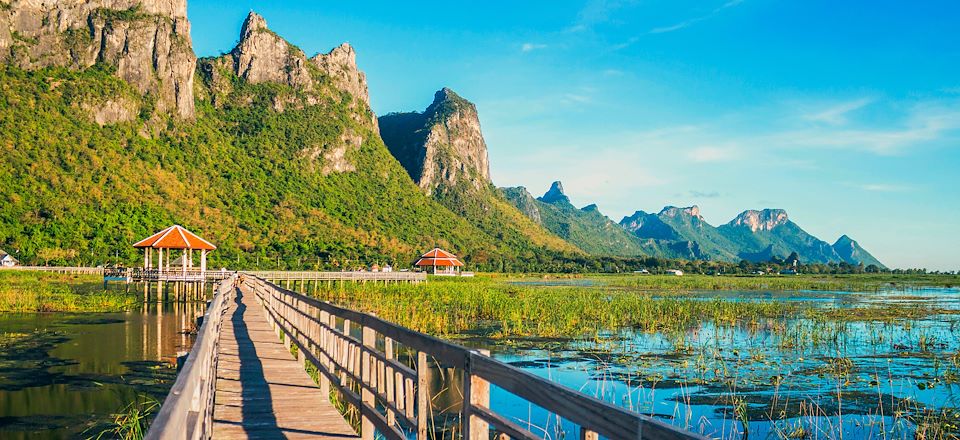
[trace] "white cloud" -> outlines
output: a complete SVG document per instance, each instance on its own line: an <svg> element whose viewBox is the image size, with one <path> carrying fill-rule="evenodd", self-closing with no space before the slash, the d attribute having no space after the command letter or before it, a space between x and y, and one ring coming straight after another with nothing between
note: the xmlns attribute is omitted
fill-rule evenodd
<svg viewBox="0 0 960 440"><path fill-rule="evenodd" d="M533 51L547 48L548 46L545 44L532 43L528 42L521 45L521 52L526 53Z"/></svg>
<svg viewBox="0 0 960 440"><path fill-rule="evenodd" d="M737 149L732 147L703 146L692 149L685 155L690 159L697 162L718 162L734 160L738 155Z"/></svg>
<svg viewBox="0 0 960 440"><path fill-rule="evenodd" d="M859 188L865 191L876 192L903 192L908 190L911 188L909 186L896 184L884 183L870 183L866 184L855 185Z"/></svg>
<svg viewBox="0 0 960 440"><path fill-rule="evenodd" d="M724 10L741 4L745 0L730 0L706 14L688 19L672 25L653 28L647 33L652 34L659 34L671 32L683 29L697 23L711 18Z"/></svg>
<svg viewBox="0 0 960 440"><path fill-rule="evenodd" d="M803 118L815 122L821 122L833 125L840 125L848 123L847 115L868 105L875 101L871 98L862 98L835 104L825 109L821 109L817 111L803 115Z"/></svg>

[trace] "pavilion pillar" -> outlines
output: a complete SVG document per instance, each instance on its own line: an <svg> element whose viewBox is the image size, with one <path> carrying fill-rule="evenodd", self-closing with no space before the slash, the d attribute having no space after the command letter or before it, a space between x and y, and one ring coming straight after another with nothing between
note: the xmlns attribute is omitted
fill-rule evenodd
<svg viewBox="0 0 960 440"><path fill-rule="evenodd" d="M182 273L185 277L187 269L188 251L187 249L184 249L183 252L181 259L182 259Z"/></svg>
<svg viewBox="0 0 960 440"><path fill-rule="evenodd" d="M202 275L205 275L206 269L206 258L207 250L202 248L201 253L201 261L200 266Z"/></svg>
<svg viewBox="0 0 960 440"><path fill-rule="evenodd" d="M164 267L163 253L163 249L162 248L158 248L158 271L161 272L163 271Z"/></svg>
<svg viewBox="0 0 960 440"><path fill-rule="evenodd" d="M148 247L146 248L144 248L144 267L145 269L149 267L149 255L150 257L149 250L150 248Z"/></svg>

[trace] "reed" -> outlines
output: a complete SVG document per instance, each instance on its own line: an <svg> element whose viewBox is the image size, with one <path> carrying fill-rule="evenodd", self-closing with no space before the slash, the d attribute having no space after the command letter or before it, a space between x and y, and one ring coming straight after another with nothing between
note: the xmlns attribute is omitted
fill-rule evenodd
<svg viewBox="0 0 960 440"><path fill-rule="evenodd" d="M77 275L42 272L3 270L0 274L0 312L107 312L128 310L138 306L138 296L126 293L104 290L101 283L102 279L96 275Z"/></svg>

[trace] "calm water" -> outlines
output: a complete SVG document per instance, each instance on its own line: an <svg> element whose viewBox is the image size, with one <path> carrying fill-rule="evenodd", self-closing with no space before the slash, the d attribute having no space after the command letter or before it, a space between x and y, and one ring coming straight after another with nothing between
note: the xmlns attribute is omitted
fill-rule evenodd
<svg viewBox="0 0 960 440"><path fill-rule="evenodd" d="M197 315L202 314L203 303L151 305L137 312L70 314L0 314L0 339L3 349L0 353L0 439L36 438L47 439L95 437L113 416L131 402L149 397L162 401L175 378L175 360L178 352L189 350L193 338L190 334Z"/></svg>
<svg viewBox="0 0 960 440"><path fill-rule="evenodd" d="M468 345L490 349L494 357L606 401L717 437L740 439L745 431L755 438L914 438L918 423L930 424L942 419L956 425L957 417L953 409L960 407L960 339L955 333L960 317L952 312L960 309L960 289L923 289L919 290L874 293L820 292L694 292L690 297L744 301L800 301L825 309L843 309L845 313L854 313L860 308L893 303L910 308L934 306L945 311L917 320L839 322L816 318L767 320L731 328L705 322L677 334L640 334L624 332L608 341L466 341ZM576 437L575 427L494 387L491 398L493 409L553 438Z"/></svg>

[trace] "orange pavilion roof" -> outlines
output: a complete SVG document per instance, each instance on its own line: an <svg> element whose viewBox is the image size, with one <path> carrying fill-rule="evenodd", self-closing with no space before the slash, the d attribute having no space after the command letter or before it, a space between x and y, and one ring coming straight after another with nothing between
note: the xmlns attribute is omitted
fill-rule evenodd
<svg viewBox="0 0 960 440"><path fill-rule="evenodd" d="M215 250L216 246L207 241L179 225L173 225L134 244L133 247L138 248L180 249Z"/></svg>
<svg viewBox="0 0 960 440"><path fill-rule="evenodd" d="M455 266L460 267L464 265L455 255L439 248L434 248L434 249L422 255L420 259L414 264L417 266Z"/></svg>

